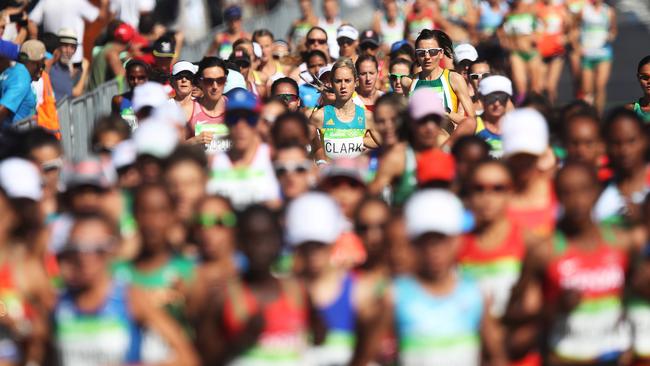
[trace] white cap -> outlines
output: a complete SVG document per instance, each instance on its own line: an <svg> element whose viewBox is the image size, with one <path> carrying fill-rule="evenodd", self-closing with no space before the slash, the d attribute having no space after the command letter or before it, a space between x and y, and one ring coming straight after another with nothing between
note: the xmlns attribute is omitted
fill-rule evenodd
<svg viewBox="0 0 650 366"><path fill-rule="evenodd" d="M134 133L133 138L138 155L150 155L162 159L168 157L176 147L179 142L179 136L176 128L172 124L151 119L151 120L141 123L139 127Z"/></svg>
<svg viewBox="0 0 650 366"><path fill-rule="evenodd" d="M223 93L226 94L231 90L236 88L240 88L247 89L247 84L245 79L242 74L235 70L229 68L228 72L226 84L225 84Z"/></svg>
<svg viewBox="0 0 650 366"><path fill-rule="evenodd" d="M317 242L327 244L333 244L342 233L344 220L343 216L337 204L331 197L324 193L318 192L308 192L290 202L287 209L286 220L286 236L287 242L290 246L295 247L307 242Z"/></svg>
<svg viewBox="0 0 650 366"><path fill-rule="evenodd" d="M167 102L153 109L152 113L151 118L156 121L167 122L179 127L183 127L186 125L187 121L184 110L179 106L177 102L170 98Z"/></svg>
<svg viewBox="0 0 650 366"><path fill-rule="evenodd" d="M254 55L258 58L260 58L263 56L263 52L262 48L260 44L256 42L252 42L253 50Z"/></svg>
<svg viewBox="0 0 650 366"><path fill-rule="evenodd" d="M426 189L417 192L412 195L407 202L404 209L406 224L406 228L409 238L415 239L424 234L433 232L451 236L462 234L463 229L464 209L461 201L452 192L442 189Z"/></svg>
<svg viewBox="0 0 650 366"><path fill-rule="evenodd" d="M159 106L166 102L169 98L168 94L167 94L163 85L159 83L150 81L135 87L133 94L132 106L136 114L141 108L149 106L154 108Z"/></svg>
<svg viewBox="0 0 650 366"><path fill-rule="evenodd" d="M40 173L35 164L27 160L13 157L0 162L0 185L9 198L27 198L38 202L42 197L42 181Z"/></svg>
<svg viewBox="0 0 650 366"><path fill-rule="evenodd" d="M510 79L504 76L498 75L493 75L485 78L480 81L478 89L479 94L484 95L484 96L495 92L503 92L512 97L513 92L512 83Z"/></svg>
<svg viewBox="0 0 650 366"><path fill-rule="evenodd" d="M322 79L321 78L325 73L333 71L332 70L332 66L333 65L329 64L325 66L320 68L317 75L318 79Z"/></svg>
<svg viewBox="0 0 650 366"><path fill-rule="evenodd" d="M187 61L180 61L176 63L175 63L172 68L172 75L176 75L180 73L180 72L187 71L193 73L191 74L196 74L198 71L198 66L195 65Z"/></svg>
<svg viewBox="0 0 650 366"><path fill-rule="evenodd" d="M111 158L113 166L117 170L131 165L135 163L137 155L136 147L134 141L130 139L121 142L114 147L112 151Z"/></svg>
<svg viewBox="0 0 650 366"><path fill-rule="evenodd" d="M462 61L467 60L474 62L478 59L478 53L476 49L470 44L460 44L454 48L455 60L458 63Z"/></svg>
<svg viewBox="0 0 650 366"><path fill-rule="evenodd" d="M354 40L358 40L359 36L359 33L357 29L350 25L341 25L337 30L337 34L336 38L338 39L343 37L348 38Z"/></svg>
<svg viewBox="0 0 650 366"><path fill-rule="evenodd" d="M504 156L507 156L519 153L527 153L535 155L541 155L549 148L549 135L547 123L543 115L533 108L521 108L510 112L505 115L501 121L502 143Z"/></svg>

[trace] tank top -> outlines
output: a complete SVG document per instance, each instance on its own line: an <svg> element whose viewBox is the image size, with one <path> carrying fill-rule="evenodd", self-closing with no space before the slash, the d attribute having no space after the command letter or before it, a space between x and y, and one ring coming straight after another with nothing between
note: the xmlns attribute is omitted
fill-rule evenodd
<svg viewBox="0 0 650 366"><path fill-rule="evenodd" d="M490 146L490 150L489 155L496 159L500 159L503 155L502 140L501 135L491 132L488 128L484 128L475 135L483 140Z"/></svg>
<svg viewBox="0 0 650 366"><path fill-rule="evenodd" d="M573 15L576 15L581 13L586 1L587 0L566 0L566 3L569 10Z"/></svg>
<svg viewBox="0 0 650 366"><path fill-rule="evenodd" d="M639 296L633 293L627 301L627 315L633 330L632 348L637 362L632 364L636 366L645 366L650 364L650 302L646 299ZM646 243L644 250L644 254L646 258L650 250L650 243ZM648 261L645 258L641 260Z"/></svg>
<svg viewBox="0 0 650 366"><path fill-rule="evenodd" d="M441 96L445 107L452 112L458 112L458 99L456 94L451 85L450 74L450 70L444 68L443 71L437 79L431 80L424 80L417 78L413 80L409 93L410 96L417 88L430 88Z"/></svg>
<svg viewBox="0 0 650 366"><path fill-rule="evenodd" d="M294 25L293 32L291 40L293 47L297 47L302 45L308 33L311 29L313 27L311 23L307 22L301 22Z"/></svg>
<svg viewBox="0 0 650 366"><path fill-rule="evenodd" d="M610 53L607 49L610 24L609 15L609 11L610 7L606 4L602 4L598 11L591 3L586 3L582 10L582 20L580 36L580 42L585 56L590 57L604 57Z"/></svg>
<svg viewBox="0 0 650 366"><path fill-rule="evenodd" d="M233 50L233 43L230 38L231 37L229 33L223 33L223 36L221 37L220 44L218 52L218 56L222 59L227 60L230 56Z"/></svg>
<svg viewBox="0 0 650 366"><path fill-rule="evenodd" d="M261 305L251 290L238 281L232 281L227 284L226 291L227 295L223 310L223 319L227 337L233 337L244 329L247 321L253 313L261 313L264 319L264 327L259 338L254 345L229 363L229 365L256 365L260 366L273 365L301 365L307 348L307 340L308 320L306 302L306 293L294 279L280 280L281 288L281 293L276 299L267 304Z"/></svg>
<svg viewBox="0 0 650 366"><path fill-rule="evenodd" d="M417 180L416 175L417 161L415 153L412 147L408 145L405 150L405 168L396 185L393 194L393 204L399 206L403 205L417 187Z"/></svg>
<svg viewBox="0 0 650 366"><path fill-rule="evenodd" d="M554 232L558 209L558 204L553 192L551 192L551 196L548 203L545 207L528 209L523 209L510 207L507 214L510 220L520 227L523 231L529 231L535 235L541 237L548 237Z"/></svg>
<svg viewBox="0 0 650 366"><path fill-rule="evenodd" d="M412 12L407 16L408 28L408 33L410 37L414 40L416 39L422 30L427 29L431 30L435 29L435 24L433 20L433 10L427 7L418 14Z"/></svg>
<svg viewBox="0 0 650 366"><path fill-rule="evenodd" d="M529 13L512 13L514 14L507 15L504 24L504 30L507 34L516 36L520 36L531 35L535 30L535 18L533 14Z"/></svg>
<svg viewBox="0 0 650 366"><path fill-rule="evenodd" d="M128 309L126 285L113 283L112 288L104 303L96 311L88 313L83 312L77 307L71 294L67 292L62 294L56 306L53 314L55 339L61 363L67 366L94 366L119 365L138 362L140 349L140 332Z"/></svg>
<svg viewBox="0 0 650 366"><path fill-rule="evenodd" d="M645 123L650 123L650 112L647 112L642 109L640 104L638 101L634 103L633 110Z"/></svg>
<svg viewBox="0 0 650 366"><path fill-rule="evenodd" d="M499 9L495 10L492 8L489 2L484 0L480 4L480 17L478 26L481 33L489 36L493 35L496 30L501 24L508 10L508 5L504 2L499 3Z"/></svg>
<svg viewBox="0 0 650 366"><path fill-rule="evenodd" d="M215 117L208 115L199 102L195 100L193 106L193 110L191 118L187 123L187 128L192 132L194 136L198 136L203 132L213 132L213 138L210 144L205 144L206 152L213 153L225 151L229 150L231 146L231 142L228 137L229 133L229 130L225 123L225 113Z"/></svg>
<svg viewBox="0 0 650 366"><path fill-rule="evenodd" d="M499 320L504 314L511 294L512 288L520 276L522 264L525 254L526 248L521 231L514 225L510 225L510 232L502 243L497 248L485 249L481 248L474 234L467 234L462 237L462 243L459 255L459 266L462 274L478 283L481 290L486 297L492 299L492 304L489 310L492 316Z"/></svg>
<svg viewBox="0 0 650 366"><path fill-rule="evenodd" d="M355 105L355 114L352 120L348 122L341 121L336 115L336 107L329 105L323 107L324 117L323 128L321 129L323 144L326 156L331 159L346 158L354 158L360 156L364 150L364 137L366 133L366 124L365 111L361 106Z"/></svg>
<svg viewBox="0 0 650 366"><path fill-rule="evenodd" d="M449 21L457 25L461 26L466 25L465 21L461 18L466 17L467 11L465 4L463 0L440 0L440 7L441 15Z"/></svg>
<svg viewBox="0 0 650 366"><path fill-rule="evenodd" d="M138 126L137 120L132 104L133 92L131 91L123 94L122 93L122 97L120 105L120 115L127 123L133 132Z"/></svg>
<svg viewBox="0 0 650 366"><path fill-rule="evenodd" d="M563 5L541 5L538 12L538 16L541 21L538 24L541 30L541 34L537 44L540 54L544 57L549 57L564 53L564 46L561 41L564 34L564 30L565 26L562 15Z"/></svg>
<svg viewBox="0 0 650 366"><path fill-rule="evenodd" d="M394 283L395 291L395 319L398 336L400 365L410 366L416 365L451 366L449 365L480 366L480 338L479 334L484 304L479 288L475 283L464 279L459 279L453 292L445 296L435 296L429 293L413 277L403 276L397 278Z"/></svg>
<svg viewBox="0 0 650 366"><path fill-rule="evenodd" d="M323 345L316 347L315 355L319 365L339 365L348 364L352 356L355 344L355 331L356 317L352 302L352 296L354 281L352 274L348 273L344 278L339 296L331 304L317 309L327 328L327 334Z"/></svg>
<svg viewBox="0 0 650 366"><path fill-rule="evenodd" d="M260 144L250 165L234 167L227 153L221 151L215 155L211 168L211 176L207 186L208 193L213 194L219 194L229 198L236 209L241 209L250 204L255 203L261 203L274 200L279 199L280 195L280 190L271 161L270 148L267 144Z"/></svg>
<svg viewBox="0 0 650 366"><path fill-rule="evenodd" d="M549 340L550 350L561 359L577 362L612 361L631 345L630 327L625 319L621 297L624 289L627 264L627 257L624 251L611 245L616 239L611 229L603 229L602 233L603 239L597 249L587 252L570 245L562 232L555 232L553 247L556 256L547 267L546 284L547 301L553 302L557 300L563 290L577 290L581 295L581 300L578 306L568 314L562 316L552 325Z"/></svg>
<svg viewBox="0 0 650 366"><path fill-rule="evenodd" d="M385 16L382 16L380 22L380 31L382 35L382 43L389 47L394 43L402 40L404 37L405 22L403 16L397 16L394 22L395 24L391 26Z"/></svg>

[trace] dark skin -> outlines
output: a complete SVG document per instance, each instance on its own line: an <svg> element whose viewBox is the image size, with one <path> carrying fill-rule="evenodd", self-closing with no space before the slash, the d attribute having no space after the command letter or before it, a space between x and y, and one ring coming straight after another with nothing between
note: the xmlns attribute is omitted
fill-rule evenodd
<svg viewBox="0 0 650 366"><path fill-rule="evenodd" d="M142 242L140 251L135 260L137 268L142 271L153 271L166 263L170 259L171 255L167 240L167 236L168 228L172 227L174 222L172 201L162 187L153 186L139 192L138 200L139 204L136 208L135 215L138 225Z"/></svg>
<svg viewBox="0 0 650 366"><path fill-rule="evenodd" d="M126 79L129 86L131 93L136 86L143 84L148 81L147 71L144 67L140 65L135 66L131 67L127 70ZM115 95L112 99L111 103L111 107L112 113L119 114L121 106L122 101L124 97L122 93L122 95Z"/></svg>
<svg viewBox="0 0 650 366"><path fill-rule="evenodd" d="M30 74L32 81L36 81L40 79L43 70L45 66L44 59L39 61L22 61L23 65L26 67ZM12 117L14 113L3 105L0 105L0 120L4 120Z"/></svg>

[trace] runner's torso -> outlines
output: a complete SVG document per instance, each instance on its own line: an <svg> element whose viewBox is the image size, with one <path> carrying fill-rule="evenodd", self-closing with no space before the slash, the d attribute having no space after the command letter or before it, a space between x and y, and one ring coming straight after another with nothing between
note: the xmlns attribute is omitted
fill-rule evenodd
<svg viewBox="0 0 650 366"><path fill-rule="evenodd" d="M412 94L417 88L430 88L441 96L444 103L445 108L453 112L458 112L458 98L452 87L451 83L450 70L444 69L438 78L431 80L427 80L416 78L412 82L409 94Z"/></svg>
<svg viewBox="0 0 650 366"><path fill-rule="evenodd" d="M213 132L213 138L211 143L206 145L206 152L213 153L224 151L228 151L230 149L231 143L228 137L229 133L229 130L225 123L225 112L217 116L212 116L207 113L198 101L194 101L193 111L192 116L187 123L187 128L191 131L193 135L197 136L204 132Z"/></svg>
<svg viewBox="0 0 650 366"><path fill-rule="evenodd" d="M336 107L327 104L323 109L324 113L323 126L321 130L322 134L322 138L326 156L331 159L344 158L354 158L359 156L363 153L364 147L363 139L366 133L366 124L365 111L361 106L355 105L355 113L353 119L348 122L344 122L339 119L336 114Z"/></svg>

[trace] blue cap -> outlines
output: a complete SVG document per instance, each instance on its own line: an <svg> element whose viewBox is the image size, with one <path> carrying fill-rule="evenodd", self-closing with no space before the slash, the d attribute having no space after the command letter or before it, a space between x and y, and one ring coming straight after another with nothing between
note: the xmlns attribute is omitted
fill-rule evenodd
<svg viewBox="0 0 650 366"><path fill-rule="evenodd" d="M239 6L235 5L229 7L224 10L224 18L227 20L238 19L242 17L242 10Z"/></svg>
<svg viewBox="0 0 650 366"><path fill-rule="evenodd" d="M236 88L226 93L227 100L226 105L226 111L241 110L249 111L259 113L261 106L258 99L256 95L247 90L243 88Z"/></svg>
<svg viewBox="0 0 650 366"><path fill-rule="evenodd" d="M400 41L395 42L391 45L391 49L390 52L393 53L397 51L403 46L408 44L408 41L406 40L402 40Z"/></svg>

